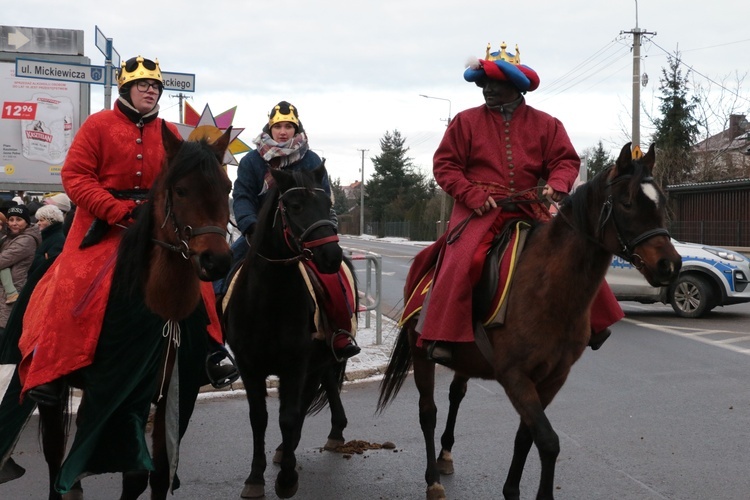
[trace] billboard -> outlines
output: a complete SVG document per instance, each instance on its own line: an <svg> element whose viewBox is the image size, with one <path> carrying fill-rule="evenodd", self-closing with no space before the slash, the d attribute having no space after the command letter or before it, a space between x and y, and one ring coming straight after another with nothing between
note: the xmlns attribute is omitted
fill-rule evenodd
<svg viewBox="0 0 750 500"><path fill-rule="evenodd" d="M60 171L74 135L80 126L81 118L81 84L72 82L24 78L15 76L15 63L0 61L0 91L2 110L0 117L0 139L2 146L0 161L0 186L11 189L14 185L21 189L29 189L34 185L44 189L60 185Z"/></svg>

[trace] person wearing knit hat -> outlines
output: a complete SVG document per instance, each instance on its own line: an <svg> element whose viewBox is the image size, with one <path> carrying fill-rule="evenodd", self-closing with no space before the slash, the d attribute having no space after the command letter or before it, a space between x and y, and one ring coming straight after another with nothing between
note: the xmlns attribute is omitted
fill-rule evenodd
<svg viewBox="0 0 750 500"><path fill-rule="evenodd" d="M524 95L539 88L540 78L536 71L523 64L517 46L515 54L507 52L505 41L495 53L488 44L484 59L471 60L463 74L464 79L482 88L484 104L458 113L449 124L433 159L433 171L436 182L455 200L447 233L466 222L460 237L442 248L442 261L418 325L420 337L433 361L450 365L452 358L452 345L456 342L474 342L472 311L472 288L479 280L485 257L495 236L501 232L507 222L520 216L540 220L549 219L549 212L537 203L519 203L502 207L497 201L511 197L515 200L538 200L540 190L542 197L559 203L569 192L579 172L580 160L561 122L557 119L528 105ZM598 348L609 333L608 326L623 317L622 310L607 287L603 318L592 317L592 333L602 334L591 340L591 348ZM427 266L433 264L429 258L417 256L415 260ZM427 248L422 255L437 255L436 250Z"/></svg>
<svg viewBox="0 0 750 500"><path fill-rule="evenodd" d="M57 193L57 194L50 196L44 198L43 203L46 205L53 205L57 207L64 214L70 211L71 205L70 198L64 193Z"/></svg>
<svg viewBox="0 0 750 500"><path fill-rule="evenodd" d="M28 209L25 205L19 205L9 208L6 213L10 224L12 218L15 217L23 219L26 222L26 226L31 224L31 217L30 213Z"/></svg>
<svg viewBox="0 0 750 500"><path fill-rule="evenodd" d="M276 104L268 114L268 119L261 132L253 141L256 149L245 155L239 164L233 191L233 209L237 224L243 235L232 246L235 263L242 261L249 248L249 241L254 231L260 209L266 194L273 184L272 169L299 170L313 170L323 165L324 161L309 147L308 138L300 120L297 107L284 100ZM338 358L344 359L357 355L361 350L348 336L337 335L332 339L325 339L331 343ZM322 187L327 195L332 197L329 179L327 174L323 178ZM226 279L215 283L215 290L220 294L225 292ZM331 209L329 217L336 228L338 223L335 211Z"/></svg>

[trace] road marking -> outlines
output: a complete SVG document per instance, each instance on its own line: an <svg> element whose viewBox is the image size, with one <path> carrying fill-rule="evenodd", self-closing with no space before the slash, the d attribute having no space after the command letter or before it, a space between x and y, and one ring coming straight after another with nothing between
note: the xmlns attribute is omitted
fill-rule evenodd
<svg viewBox="0 0 750 500"><path fill-rule="evenodd" d="M687 338L742 354L750 355L750 348L737 347L731 343L750 339L750 336L727 330L703 330L695 328L685 327L671 327L651 324L625 318L621 321L626 321L637 326L685 338ZM711 335L714 334L735 334L739 336L731 339L723 339L721 340L706 338L706 335Z"/></svg>

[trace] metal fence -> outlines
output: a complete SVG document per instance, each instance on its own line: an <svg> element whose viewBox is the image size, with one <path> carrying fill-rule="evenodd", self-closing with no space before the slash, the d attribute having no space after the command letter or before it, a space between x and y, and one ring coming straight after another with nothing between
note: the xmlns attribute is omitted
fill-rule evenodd
<svg viewBox="0 0 750 500"><path fill-rule="evenodd" d="M672 237L680 241L725 247L750 247L750 221L689 221L685 222L675 221L671 223L669 229Z"/></svg>

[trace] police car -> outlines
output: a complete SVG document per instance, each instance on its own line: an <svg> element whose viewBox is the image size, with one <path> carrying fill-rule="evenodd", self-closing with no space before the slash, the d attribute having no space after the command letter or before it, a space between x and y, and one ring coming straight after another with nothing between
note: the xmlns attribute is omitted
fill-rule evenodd
<svg viewBox="0 0 750 500"><path fill-rule="evenodd" d="M682 268L678 278L670 287L652 287L645 279L631 264L619 257L614 257L606 276L607 282L619 301L635 301L643 303L660 303L671 304L678 316L689 318L698 318L719 306L750 302L750 259L739 253L721 248L671 240L677 251L682 257Z"/></svg>

